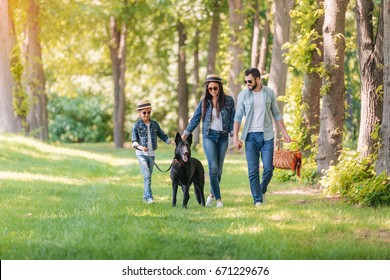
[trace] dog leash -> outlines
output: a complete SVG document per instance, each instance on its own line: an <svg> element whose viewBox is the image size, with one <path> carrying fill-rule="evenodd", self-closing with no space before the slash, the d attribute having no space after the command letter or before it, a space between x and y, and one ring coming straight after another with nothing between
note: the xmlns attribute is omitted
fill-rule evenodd
<svg viewBox="0 0 390 280"><path fill-rule="evenodd" d="M149 149L148 152L148 156L152 159L153 163L160 172L167 172L171 169L172 165L172 164L170 165L168 169L164 171L156 164L154 160L151 156L149 152Z"/></svg>

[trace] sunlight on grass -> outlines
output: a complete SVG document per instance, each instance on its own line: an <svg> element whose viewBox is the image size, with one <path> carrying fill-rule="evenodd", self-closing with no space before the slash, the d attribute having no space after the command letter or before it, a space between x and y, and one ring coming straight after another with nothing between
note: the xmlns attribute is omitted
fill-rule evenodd
<svg viewBox="0 0 390 280"><path fill-rule="evenodd" d="M56 176L52 176L40 174L36 174L21 172L1 172L0 170L0 179L4 179L18 181L24 181L28 182L35 181L43 181L55 183L59 183L71 185L83 185L87 183L87 181L86 180L70 178L66 177Z"/></svg>
<svg viewBox="0 0 390 280"><path fill-rule="evenodd" d="M52 145L46 144L37 140L32 139L20 136L6 137L0 134L0 141L4 141L9 142L13 144L21 144L29 147L34 148L41 152L48 153L45 157L46 158L54 160L62 160L61 156L68 158L69 157L77 157L94 160L100 162L112 165L113 166L120 166L132 164L138 164L138 160L129 158L127 159L121 159L114 157L110 155L103 155L91 152L72 149L68 148L60 147L56 147ZM24 152L25 154L29 154L35 157L43 157L35 153L30 150L28 153L25 149Z"/></svg>

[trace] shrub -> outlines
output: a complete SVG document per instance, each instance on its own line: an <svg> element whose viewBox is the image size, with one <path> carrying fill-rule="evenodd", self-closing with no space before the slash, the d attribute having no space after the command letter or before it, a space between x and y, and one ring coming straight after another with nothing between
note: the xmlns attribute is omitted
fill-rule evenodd
<svg viewBox="0 0 390 280"><path fill-rule="evenodd" d="M319 182L324 189L325 192L338 195L347 202L357 204L369 206L373 206L390 205L390 179L383 174L377 176L372 161L367 157L362 157L356 152L343 152L339 159L339 163L335 166L331 166L321 178Z"/></svg>
<svg viewBox="0 0 390 280"><path fill-rule="evenodd" d="M82 93L73 98L62 96L56 96L50 100L48 105L49 119L49 136L51 141L58 141L68 143L95 142L101 142L110 141L112 133L111 120L112 120L111 115L108 111L109 104L104 101L103 97L95 96L90 96Z"/></svg>

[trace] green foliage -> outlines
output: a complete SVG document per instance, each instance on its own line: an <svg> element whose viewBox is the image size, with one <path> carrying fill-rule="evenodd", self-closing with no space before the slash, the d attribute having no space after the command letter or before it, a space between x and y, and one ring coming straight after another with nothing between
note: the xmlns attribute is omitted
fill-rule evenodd
<svg viewBox="0 0 390 280"><path fill-rule="evenodd" d="M55 142L58 141L68 143L95 142L103 142L111 140L112 130L111 124L112 120L111 114L109 112L110 105L101 97L97 96L90 96L84 93L80 93L74 98L68 97L54 96L50 101L48 105L49 119L49 136L50 140Z"/></svg>
<svg viewBox="0 0 390 280"><path fill-rule="evenodd" d="M28 97L26 92L22 86L22 77L24 69L23 65L21 61L20 56L21 56L19 47L15 46L11 53L11 73L14 84L13 88L14 106L14 112L23 120L22 125L26 126L25 120L27 116L29 111L28 104Z"/></svg>
<svg viewBox="0 0 390 280"><path fill-rule="evenodd" d="M319 182L327 193L340 195L341 198L350 203L368 206L375 206L390 205L390 178L382 174L377 177L371 159L367 157L362 157L356 152L347 152L345 150L339 158L339 163L336 165L329 168Z"/></svg>
<svg viewBox="0 0 390 280"><path fill-rule="evenodd" d="M299 34L293 43L287 43L282 47L289 50L285 57L286 62L290 64L299 71L309 73L318 72L318 70L311 67L312 55L313 51L321 52L313 42L321 36L313 29L316 21L319 17L323 15L324 11L318 7L317 1L311 0L302 0L297 2L290 14L292 20L295 20L295 23L299 30L296 32Z"/></svg>

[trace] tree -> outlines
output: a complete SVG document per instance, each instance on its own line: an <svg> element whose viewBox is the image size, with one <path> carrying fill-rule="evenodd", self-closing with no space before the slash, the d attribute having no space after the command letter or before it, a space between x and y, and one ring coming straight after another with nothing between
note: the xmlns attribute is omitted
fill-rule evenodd
<svg viewBox="0 0 390 280"><path fill-rule="evenodd" d="M220 20L220 6L221 8L220 0L213 0L212 11L212 23L210 33L207 61L207 74L215 73L216 55L217 57L218 47L218 39Z"/></svg>
<svg viewBox="0 0 390 280"><path fill-rule="evenodd" d="M113 16L110 16L109 30L110 38L109 48L111 57L113 81L114 81L114 112L113 116L114 126L114 140L116 148L123 148L124 138L124 127L125 105L125 82L126 60L126 46L127 26L126 22L118 23L117 19Z"/></svg>
<svg viewBox="0 0 390 280"><path fill-rule="evenodd" d="M48 140L47 98L45 92L45 83L42 60L39 33L39 7L36 0L30 0L29 4L25 34L25 48L26 64L25 69L26 87L26 91L28 95L28 106L29 108L27 118L27 124L26 133L34 136L42 140Z"/></svg>
<svg viewBox="0 0 390 280"><path fill-rule="evenodd" d="M287 75L288 67L283 58L284 54L288 51L282 49L282 46L289 41L290 31L290 17L289 13L292 8L294 4L294 0L274 0L274 32L271 63L270 70L270 75L268 83L268 86L273 89L277 98L285 95L286 89ZM275 140L279 139L280 132L279 128L274 122ZM281 112L283 112L284 103L278 101L278 105Z"/></svg>
<svg viewBox="0 0 390 280"><path fill-rule="evenodd" d="M185 42L187 37L184 24L179 20L177 25L178 37L179 38L178 43L178 98L179 102L178 117L179 115L178 122L178 128L180 132L184 131L188 124L188 93L187 82L186 65Z"/></svg>
<svg viewBox="0 0 390 280"><path fill-rule="evenodd" d="M258 66L259 58L259 46L258 48L260 37L260 26L259 13L260 15L259 9L259 5L258 0L253 1L253 8L254 12L253 17L253 36L252 40L251 57L251 67L256 67Z"/></svg>
<svg viewBox="0 0 390 280"><path fill-rule="evenodd" d="M358 150L362 156L367 156L376 153L376 144L378 141L378 137L373 137L373 133L377 130L382 116L382 94L380 88L383 84L383 54L382 50L383 40L383 21L380 14L376 32L374 32L374 24L373 20L374 4L372 0L357 0L356 7L356 14L357 34L360 66L361 88L361 112L360 127L358 145Z"/></svg>
<svg viewBox="0 0 390 280"><path fill-rule="evenodd" d="M311 51L311 58L309 70L304 72L304 83L302 91L302 103L306 105L303 111L303 117L304 121L303 125L306 132L303 141L303 147L313 146L313 140L315 136L319 134L320 122L320 91L322 84L322 79L318 70L323 58L323 50L322 29L324 21L324 16L322 15L317 18L314 24L313 28L315 32L315 36L310 43L315 45L315 49ZM310 154L310 149L305 149L304 153L306 157ZM323 5L321 0L317 0L317 4L319 8Z"/></svg>
<svg viewBox="0 0 390 280"><path fill-rule="evenodd" d="M378 155L378 159L376 165L376 170L377 174L382 174L380 173L385 172L388 177L390 174L390 2L385 0L383 6L383 28L384 32L383 37L383 46L382 48L384 60L384 70L383 97L383 107L382 122L380 132L381 140L381 144Z"/></svg>
<svg viewBox="0 0 390 280"><path fill-rule="evenodd" d="M318 142L317 169L320 174L323 170L327 170L331 164L336 164L342 148L345 100L344 65L345 41L344 37L345 29L345 15L349 0L325 0L324 4L325 10L325 14L323 30L324 44L324 65L326 73L323 79L323 98L322 109L320 117L320 132Z"/></svg>
<svg viewBox="0 0 390 280"><path fill-rule="evenodd" d="M228 85L230 94L232 95L235 100L241 88L240 82L242 69L243 61L242 62L243 49L237 36L242 33L242 31L244 24L245 16L243 12L243 5L242 0L228 0L229 12L229 22L231 30L231 36L230 34L231 41L229 47L229 52L232 58Z"/></svg>
<svg viewBox="0 0 390 280"><path fill-rule="evenodd" d="M1 0L0 5L0 78L0 132L8 132L15 133L20 132L22 128L20 120L14 111L14 105L15 99L13 95L14 91L13 78L12 79L11 67L12 53L16 44L15 36L12 19L9 14L9 5L8 0Z"/></svg>
<svg viewBox="0 0 390 280"><path fill-rule="evenodd" d="M269 7L268 6L266 13L266 15L264 21L264 25L262 29L261 40L259 54L259 59L258 68L260 72L262 75L266 73L266 66L268 51L268 40L270 28L270 15L271 11Z"/></svg>

